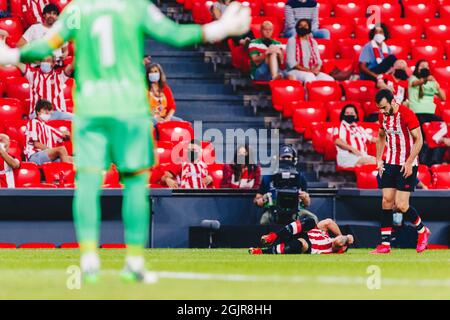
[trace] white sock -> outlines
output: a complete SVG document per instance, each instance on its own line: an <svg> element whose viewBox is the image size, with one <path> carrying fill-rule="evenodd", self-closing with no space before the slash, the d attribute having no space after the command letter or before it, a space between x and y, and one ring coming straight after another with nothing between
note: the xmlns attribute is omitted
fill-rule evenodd
<svg viewBox="0 0 450 320"><path fill-rule="evenodd" d="M89 253L82 254L80 264L82 270L85 271L98 270L100 267L100 260L97 253L93 252Z"/></svg>
<svg viewBox="0 0 450 320"><path fill-rule="evenodd" d="M134 272L138 272L144 270L145 265L145 261L143 257L141 256L127 256L126 259L126 265Z"/></svg>

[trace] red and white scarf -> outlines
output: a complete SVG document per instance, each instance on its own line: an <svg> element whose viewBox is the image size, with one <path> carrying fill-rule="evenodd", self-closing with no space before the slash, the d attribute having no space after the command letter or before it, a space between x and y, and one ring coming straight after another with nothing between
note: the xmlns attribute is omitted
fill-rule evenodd
<svg viewBox="0 0 450 320"><path fill-rule="evenodd" d="M318 64L318 60L319 60L316 54L315 46L313 40L314 39L310 36L309 35L307 39L309 44L310 50L310 59L308 67L311 69L312 68L317 66ZM296 58L298 65L303 66L304 66L303 59L303 55L301 39L302 38L298 37L296 39Z"/></svg>
<svg viewBox="0 0 450 320"><path fill-rule="evenodd" d="M379 45L375 42L377 41L372 40L371 43L373 50L374 54L376 58L377 63L380 64L384 59L386 57L389 55L389 51L388 47L384 41L381 45L382 53L382 57L380 54Z"/></svg>

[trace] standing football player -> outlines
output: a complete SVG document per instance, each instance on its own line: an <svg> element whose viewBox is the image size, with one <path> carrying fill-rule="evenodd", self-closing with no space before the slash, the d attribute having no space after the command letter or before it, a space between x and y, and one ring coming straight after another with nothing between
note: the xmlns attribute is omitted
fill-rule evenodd
<svg viewBox="0 0 450 320"><path fill-rule="evenodd" d="M383 254L390 253L391 249L390 245L393 220L393 209L395 204L397 211L401 212L406 220L414 225L418 233L417 252L423 252L427 247L430 230L422 222L415 208L409 205L410 194L415 190L418 167L418 156L423 144L423 139L419 122L413 111L406 107L397 103L392 92L385 88L376 94L376 102L379 109L379 121L380 125L379 136L377 143L377 161L379 173L381 178L382 198L381 231L381 243L371 254ZM385 163L381 160L386 146L387 152Z"/></svg>
<svg viewBox="0 0 450 320"><path fill-rule="evenodd" d="M81 253L81 267L85 281L96 282L100 266L100 261L97 252L101 217L100 206L100 197L102 181L102 171L108 168L111 162L117 165L125 188L122 211L125 229L125 241L127 245L127 255L122 275L126 280L155 282L156 276L145 270L143 252L148 240L150 213L147 189L149 169L154 163L152 142L149 129L151 121L148 105L142 57L144 53L144 36L149 36L161 42L176 46L185 46L206 42L215 42L246 33L249 29L251 19L250 10L234 1L219 20L205 25L180 25L165 17L157 7L147 0L74 0L66 8L47 36L20 49L12 49L4 45L0 45L0 64L13 64L42 60L70 39L75 42L76 112L74 132L77 177L74 204L74 220Z"/></svg>

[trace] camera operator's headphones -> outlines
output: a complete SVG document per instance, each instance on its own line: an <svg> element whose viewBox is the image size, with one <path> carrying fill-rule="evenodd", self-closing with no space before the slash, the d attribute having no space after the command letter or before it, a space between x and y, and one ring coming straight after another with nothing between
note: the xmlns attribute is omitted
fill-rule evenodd
<svg viewBox="0 0 450 320"><path fill-rule="evenodd" d="M281 159L282 156L290 154L293 158L293 162L296 164L298 159L297 154L297 152L294 147L290 144L289 145L285 144L280 147L279 159Z"/></svg>

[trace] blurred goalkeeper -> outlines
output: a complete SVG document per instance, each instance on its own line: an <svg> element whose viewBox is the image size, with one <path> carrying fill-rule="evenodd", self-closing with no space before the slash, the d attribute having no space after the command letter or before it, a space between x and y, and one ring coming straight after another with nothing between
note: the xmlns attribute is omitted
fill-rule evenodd
<svg viewBox="0 0 450 320"><path fill-rule="evenodd" d="M227 37L240 35L248 32L251 18L249 10L238 3L231 4L220 20L204 25L179 25L164 16L156 6L146 0L74 0L66 8L47 36L20 49L12 49L4 45L0 45L0 64L13 64L42 60L69 40L74 40L76 51L76 115L74 129L77 175L77 188L74 201L74 217L77 236L81 251L81 267L85 281L93 282L97 280L100 263L97 251L101 218L100 205L100 194L102 182L102 171L108 168L111 162L117 164L124 185L123 214L127 255L122 276L125 280L155 282L155 274L145 271L143 252L148 240L150 212L147 190L148 170L154 163L153 146L149 129L151 121L146 93L146 85L142 63L144 36L149 36L159 41L175 46L186 46L200 43L221 41Z"/></svg>

